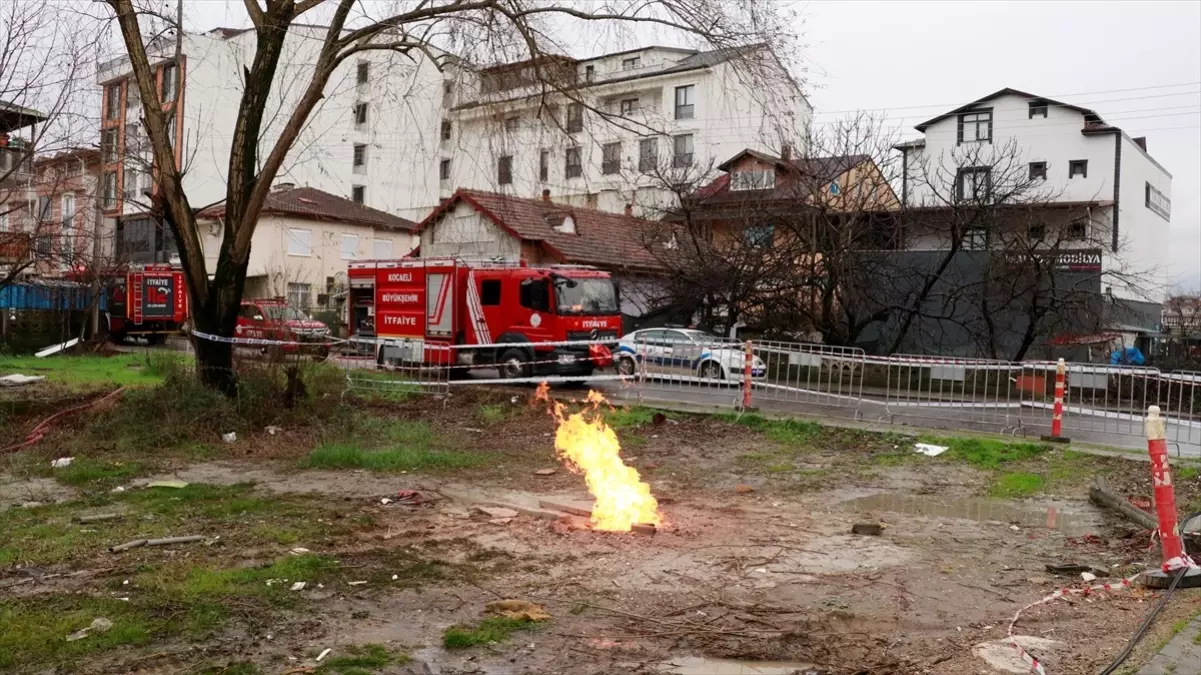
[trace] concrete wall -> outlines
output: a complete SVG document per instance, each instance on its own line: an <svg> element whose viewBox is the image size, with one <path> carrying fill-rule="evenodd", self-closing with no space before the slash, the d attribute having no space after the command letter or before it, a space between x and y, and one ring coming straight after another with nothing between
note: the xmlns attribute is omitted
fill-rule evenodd
<svg viewBox="0 0 1201 675"><path fill-rule="evenodd" d="M426 226L420 236L421 257L459 256L464 257L500 257L511 260L518 260L523 254L521 242L497 226L465 202L461 201L451 211L445 214L436 222Z"/></svg>
<svg viewBox="0 0 1201 675"><path fill-rule="evenodd" d="M1122 264L1133 278L1133 283L1127 283L1122 279L1115 279L1113 283L1115 295L1135 301L1158 303L1165 299L1169 273L1165 261L1170 257L1167 250L1170 240L1170 221L1149 208L1146 201L1146 186L1150 184L1170 200L1172 189L1172 176L1127 136L1123 135L1121 141L1120 215L1118 227L1120 261L1114 261L1113 267Z"/></svg>

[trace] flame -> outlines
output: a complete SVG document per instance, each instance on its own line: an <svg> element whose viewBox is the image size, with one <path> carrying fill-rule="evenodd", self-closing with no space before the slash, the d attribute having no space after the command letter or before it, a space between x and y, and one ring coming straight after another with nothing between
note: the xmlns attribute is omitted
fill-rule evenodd
<svg viewBox="0 0 1201 675"><path fill-rule="evenodd" d="M657 504L648 484L642 481L637 470L626 465L620 456L620 443L614 431L606 425L600 412L600 405L608 402L598 391L588 391L587 403L591 406L580 412L567 414L562 404L549 398L547 383L542 383L539 387L535 399L546 403L556 420L555 448L570 470L584 475L587 486L595 500L591 515L591 522L594 529L606 531L630 531L633 525L639 523L661 525L661 519Z"/></svg>

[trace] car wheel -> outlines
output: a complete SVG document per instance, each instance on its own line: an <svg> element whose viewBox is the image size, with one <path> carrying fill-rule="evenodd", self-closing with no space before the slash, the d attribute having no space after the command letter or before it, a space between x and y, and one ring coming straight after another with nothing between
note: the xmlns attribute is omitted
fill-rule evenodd
<svg viewBox="0 0 1201 675"><path fill-rule="evenodd" d="M530 367L527 363L527 356L523 349L511 348L502 353L496 364L502 378L509 379L525 378L530 376Z"/></svg>
<svg viewBox="0 0 1201 675"><path fill-rule="evenodd" d="M628 377L636 374L637 369L637 365L634 359L629 357L622 357L618 359L617 370L620 375Z"/></svg>
<svg viewBox="0 0 1201 675"><path fill-rule="evenodd" d="M704 379L720 380L724 378L724 372L722 366L715 361L706 361L701 364L699 371L699 376Z"/></svg>

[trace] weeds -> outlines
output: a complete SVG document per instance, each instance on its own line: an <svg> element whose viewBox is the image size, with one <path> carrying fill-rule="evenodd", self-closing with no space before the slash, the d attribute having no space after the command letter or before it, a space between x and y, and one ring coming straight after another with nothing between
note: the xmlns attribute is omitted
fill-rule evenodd
<svg viewBox="0 0 1201 675"><path fill-rule="evenodd" d="M607 426L615 430L629 429L650 424L652 423L658 411L642 406L627 406L619 408L613 408L604 412L603 418Z"/></svg>
<svg viewBox="0 0 1201 675"><path fill-rule="evenodd" d="M990 495L995 497L1010 498L1018 498L1030 496L1042 492L1045 485L1043 477L1038 474L1026 472L1012 472L1003 474L997 478L990 490Z"/></svg>
<svg viewBox="0 0 1201 675"><path fill-rule="evenodd" d="M488 617L474 627L464 626L453 626L445 630L443 637L443 646L448 649L457 649L502 642L506 640L516 631L532 627L533 622L525 620L506 617Z"/></svg>
<svg viewBox="0 0 1201 675"><path fill-rule="evenodd" d="M817 423L793 419L770 419L752 414L735 415L725 416L731 421L761 433L773 441L789 445L806 445L823 432L823 427Z"/></svg>
<svg viewBox="0 0 1201 675"><path fill-rule="evenodd" d="M315 673L333 675L358 675L371 672L392 665L399 665L409 662L409 657L401 653L393 653L379 643L348 647L346 655L334 656L327 659L316 668Z"/></svg>
<svg viewBox="0 0 1201 675"><path fill-rule="evenodd" d="M52 475L57 481L66 485L77 486L103 486L117 483L124 479L143 474L147 467L143 463L134 461L129 462L109 461L81 457L76 459L68 466L52 470Z"/></svg>
<svg viewBox="0 0 1201 675"><path fill-rule="evenodd" d="M507 408L502 404L490 404L480 405L477 412L479 419L486 424L495 424L503 422L507 416Z"/></svg>
<svg viewBox="0 0 1201 675"><path fill-rule="evenodd" d="M299 463L302 468L345 469L365 469L377 471L422 470L445 470L474 467L482 464L485 459L482 455L438 447L439 441L426 422L360 417L353 426L352 439L323 442Z"/></svg>

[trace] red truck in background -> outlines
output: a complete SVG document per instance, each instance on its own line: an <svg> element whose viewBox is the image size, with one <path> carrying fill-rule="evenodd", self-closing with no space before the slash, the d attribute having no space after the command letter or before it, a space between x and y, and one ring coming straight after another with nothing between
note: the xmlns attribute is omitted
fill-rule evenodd
<svg viewBox="0 0 1201 675"><path fill-rule="evenodd" d="M182 329L188 317L188 297L183 273L180 268L167 264L130 265L110 276L106 282L107 306L104 316L110 339L119 342L131 336L144 337L151 345L163 342L168 334L177 333Z"/></svg>
<svg viewBox="0 0 1201 675"><path fill-rule="evenodd" d="M432 258L350 263L347 324L353 337L374 338L376 361L452 365L451 373L459 377L470 367L496 367L504 378L550 375L585 376L612 363L611 351L603 345L528 345L532 343L619 339L622 325L616 286L608 272L589 267L560 265L543 266L487 261L476 262L453 258ZM485 345L477 349L446 349L447 346Z"/></svg>
<svg viewBox="0 0 1201 675"><path fill-rule="evenodd" d="M264 351L284 353L309 353L323 357L328 356L330 349L329 341L330 329L323 323L313 319L297 308L288 305L284 298L246 300L242 302L235 330L235 337L275 340L294 344L276 345Z"/></svg>

